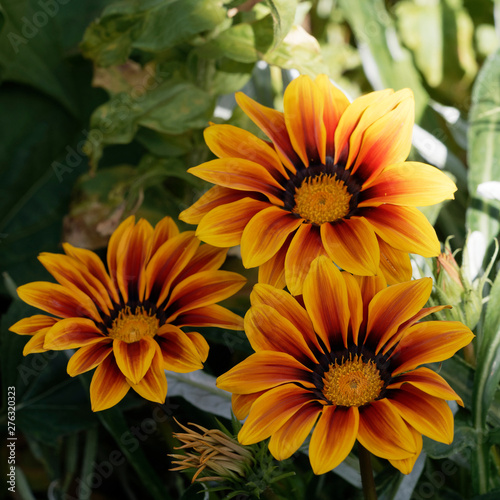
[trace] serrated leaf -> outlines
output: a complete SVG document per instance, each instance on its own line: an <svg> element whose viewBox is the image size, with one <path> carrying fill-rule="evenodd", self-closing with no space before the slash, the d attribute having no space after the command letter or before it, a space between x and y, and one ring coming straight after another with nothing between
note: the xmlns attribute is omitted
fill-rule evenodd
<svg viewBox="0 0 500 500"><path fill-rule="evenodd" d="M473 87L472 98L472 104L469 119L469 148L468 152L469 172L468 181L469 191L473 197L467 210L466 225L470 231L480 231L486 238L488 245L498 233L500 228L499 214L500 210L500 201L485 197L477 192L479 184L491 181L497 181L500 177L500 49L487 59L482 68Z"/></svg>

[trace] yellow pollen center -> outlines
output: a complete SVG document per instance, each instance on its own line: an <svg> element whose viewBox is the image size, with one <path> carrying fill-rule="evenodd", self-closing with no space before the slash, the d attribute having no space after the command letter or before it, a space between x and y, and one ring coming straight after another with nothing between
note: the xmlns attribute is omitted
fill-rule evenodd
<svg viewBox="0 0 500 500"><path fill-rule="evenodd" d="M296 213L309 222L320 225L326 222L332 222L346 216L349 212L349 203L352 196L348 191L346 184L335 176L321 174L317 176L305 178L300 187L296 188L295 197L295 206L292 211Z"/></svg>
<svg viewBox="0 0 500 500"><path fill-rule="evenodd" d="M111 327L108 331L111 338L118 339L128 343L135 342L146 336L155 337L159 327L159 322L157 318L148 314L143 307L136 307L135 312L132 313L131 308L127 306L120 311L118 316L113 322Z"/></svg>
<svg viewBox="0 0 500 500"><path fill-rule="evenodd" d="M373 361L364 362L361 356L354 355L354 357L344 361L340 364L330 364L329 371L325 373L323 391L325 397L332 403L339 406L358 407L375 400L379 395L383 387L384 383L380 376L380 372Z"/></svg>

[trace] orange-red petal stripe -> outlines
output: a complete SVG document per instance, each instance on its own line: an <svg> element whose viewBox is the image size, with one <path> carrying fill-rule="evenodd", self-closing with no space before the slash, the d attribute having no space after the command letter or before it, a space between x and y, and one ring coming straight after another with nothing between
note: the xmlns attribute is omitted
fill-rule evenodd
<svg viewBox="0 0 500 500"><path fill-rule="evenodd" d="M156 342L152 337L146 336L137 341L129 343L123 341L119 339L114 339L113 344L113 350L117 365L126 378L130 380L132 384L137 384L144 376L149 369L156 350Z"/></svg>
<svg viewBox="0 0 500 500"><path fill-rule="evenodd" d="M376 208L364 209L362 212L363 215L374 228L375 232L381 238L389 245L401 251L415 253L426 257L430 257L438 255L440 250L440 245L435 231L423 213L413 207L405 207L394 205L382 205Z"/></svg>
<svg viewBox="0 0 500 500"><path fill-rule="evenodd" d="M311 401L312 397L310 392L293 384L287 384L282 386L276 387L268 391L257 399L252 406L249 414L243 426L238 434L238 439L241 444L247 445L256 443L271 436L275 432L279 429L305 405Z"/></svg>
<svg viewBox="0 0 500 500"><path fill-rule="evenodd" d="M445 400L429 395L410 385L405 385L401 389L393 391L388 395L390 403L395 407L405 421L406 421L419 432L436 441L450 444L453 440L454 421L452 412Z"/></svg>
<svg viewBox="0 0 500 500"><path fill-rule="evenodd" d="M44 347L47 349L60 350L71 349L106 341L107 337L98 329L93 321L85 318L70 318L61 320L53 325L46 335Z"/></svg>
<svg viewBox="0 0 500 500"><path fill-rule="evenodd" d="M46 282L33 282L28 284L20 286L17 290L19 297L26 303L56 316L65 318L86 316L100 322L101 318L93 302L87 295L80 291L73 289L71 290L58 284Z"/></svg>
<svg viewBox="0 0 500 500"><path fill-rule="evenodd" d="M268 260L259 266L258 271L258 282L268 284L277 288L282 289L286 286L285 275L285 260L288 249L294 233L290 233L283 244L275 254Z"/></svg>
<svg viewBox="0 0 500 500"><path fill-rule="evenodd" d="M227 124L213 125L205 129L204 134L205 141L207 145L216 156L220 158L226 158L231 157L248 159L265 167L272 176L276 178L280 176L288 178L288 174L280 160L275 150L265 142L246 130Z"/></svg>
<svg viewBox="0 0 500 500"><path fill-rule="evenodd" d="M232 406L233 412L236 418L243 420L247 417L251 407L255 400L267 391L260 391L255 393L249 394L232 394Z"/></svg>
<svg viewBox="0 0 500 500"><path fill-rule="evenodd" d="M191 310L179 315L174 321L175 325L179 327L190 326L204 326L202 327L213 326L233 330L243 330L243 318L229 310L217 304L213 304Z"/></svg>
<svg viewBox="0 0 500 500"><path fill-rule="evenodd" d="M379 457L389 459L403 459L411 457L417 450L411 434L405 422L401 417L400 414L387 399L383 399L374 401L360 410L360 419L358 437L359 442L372 453Z"/></svg>
<svg viewBox="0 0 500 500"><path fill-rule="evenodd" d="M34 315L28 318L24 318L9 327L9 330L16 333L20 335L34 335L38 332L43 329L47 329L54 325L60 319L44 315Z"/></svg>
<svg viewBox="0 0 500 500"><path fill-rule="evenodd" d="M282 162L291 172L295 173L297 168L294 166L299 164L300 158L294 150L291 143L285 123L284 115L280 112L262 105L240 92L236 92L235 96L237 103L242 109L261 130L271 139Z"/></svg>
<svg viewBox="0 0 500 500"><path fill-rule="evenodd" d="M347 456L352 449L357 437L359 425L359 411L357 407L343 408L332 406L325 406L312 435L309 448L309 457L314 474L322 474L327 472L338 466Z"/></svg>
<svg viewBox="0 0 500 500"><path fill-rule="evenodd" d="M323 113L324 103L320 91L308 75L302 75L291 82L286 89L284 95L284 116L287 129L292 145L306 167L309 166L309 162L325 164L326 144L326 130L323 121Z"/></svg>
<svg viewBox="0 0 500 500"><path fill-rule="evenodd" d="M327 254L320 235L319 227L311 224L302 224L294 234L289 248L286 254L285 263L285 275L287 287L292 295L298 295L302 293L302 289L305 278L310 268L310 264L316 257Z"/></svg>
<svg viewBox="0 0 500 500"><path fill-rule="evenodd" d="M380 259L380 254L379 245L372 227L363 217L353 217L347 220L341 219L333 223L325 223L321 225L321 237L328 256L339 266L343 269L354 274L361 275L376 275L378 271Z"/></svg>
<svg viewBox="0 0 500 500"><path fill-rule="evenodd" d="M125 396L130 388L129 384L122 373L117 366L113 355L109 355L104 360L95 370L90 386L90 395L92 411L102 411L118 404Z"/></svg>
<svg viewBox="0 0 500 500"><path fill-rule="evenodd" d="M348 298L346 284L339 271L327 257L318 257L311 265L310 271L304 283L303 296L306 309L311 319L315 331L321 338L328 349L341 338L346 348L348 341L347 337L350 314L348 307Z"/></svg>
<svg viewBox="0 0 500 500"><path fill-rule="evenodd" d="M303 406L285 423L277 430L272 435L269 442L269 450L274 457L278 460L283 460L288 458L299 449L309 434L317 419L323 407L321 404L315 401L311 401Z"/></svg>
<svg viewBox="0 0 500 500"><path fill-rule="evenodd" d="M204 216L200 222L196 231L196 235L203 241L211 245L222 247L229 247L239 245L243 231L247 224L254 215L268 207L269 203L246 197L237 201L216 207Z"/></svg>
<svg viewBox="0 0 500 500"><path fill-rule="evenodd" d="M403 162L388 167L371 181L363 186L358 207L377 206L384 203L405 206L424 206L433 205L447 199L453 199L456 186L452 180L442 172L436 168L426 164L417 162Z"/></svg>
<svg viewBox="0 0 500 500"><path fill-rule="evenodd" d="M183 331L173 325L165 324L160 329L156 338L157 342L160 347L163 363L163 368L172 371L180 373L188 373L202 368L208 352L208 344L203 340L197 338L196 343Z"/></svg>
<svg viewBox="0 0 500 500"><path fill-rule="evenodd" d="M189 169L188 172L208 182L236 190L262 193L268 198L270 202L281 206L283 205L282 196L284 192L282 187L263 166L249 160L238 158L225 158L210 161Z"/></svg>
<svg viewBox="0 0 500 500"><path fill-rule="evenodd" d="M241 252L243 264L246 268L256 267L261 265L274 256L285 242L288 236L302 224L303 220L292 215L291 213L274 206L272 206L257 213L247 224L242 234L241 241Z"/></svg>
<svg viewBox="0 0 500 500"><path fill-rule="evenodd" d="M112 340L108 339L107 341L82 347L73 354L70 359L67 366L67 373L72 377L88 371L96 367L112 352Z"/></svg>
<svg viewBox="0 0 500 500"><path fill-rule="evenodd" d="M130 387L142 397L148 400L162 404L164 403L166 398L168 385L163 366L162 357L158 348L154 357L150 368L138 384L134 384L129 380Z"/></svg>
<svg viewBox="0 0 500 500"><path fill-rule="evenodd" d="M312 383L308 381L312 372L290 355L290 354L273 351L261 351L253 354L221 376L217 380L218 387L229 392L240 394L249 394L269 389L278 385L290 382L298 382L305 386L313 387Z"/></svg>

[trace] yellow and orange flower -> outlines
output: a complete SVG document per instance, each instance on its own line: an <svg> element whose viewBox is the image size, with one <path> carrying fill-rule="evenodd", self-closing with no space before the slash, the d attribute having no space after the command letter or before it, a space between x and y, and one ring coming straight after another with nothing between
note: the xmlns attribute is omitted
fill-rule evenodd
<svg viewBox="0 0 500 500"><path fill-rule="evenodd" d="M315 425L308 448L313 471L317 474L325 473L340 464L350 452L356 440L373 454L388 460L403 473L410 473L422 447L422 434L440 442L452 443L454 419L446 400L462 401L443 378L422 364L445 360L471 341L473 333L459 321L420 321L423 317L449 306L423 308L431 292L432 280L428 278L387 286L383 277L356 277L341 271L324 255L314 260L304 283L302 298L298 300L283 290L264 284L256 284L251 295L251 307L245 317L245 331L255 353L217 379L217 386L233 393L233 410L239 419L247 418L238 435L241 444L249 445L270 437L269 450L278 461L290 457L301 445Z"/></svg>
<svg viewBox="0 0 500 500"><path fill-rule="evenodd" d="M103 263L94 252L64 244L65 255L44 253L39 256L40 261L59 283L41 282L29 283L18 288L18 295L23 301L52 315L37 315L23 319L10 328L15 333L34 336L25 346L24 354L54 350L78 349L69 360L67 370L71 377L96 368L90 387L92 410L99 411L114 406L125 396L131 387L145 399L162 403L166 399L167 385L164 369L184 373L202 368L210 347L198 332L184 332L181 327L216 326L238 330L243 328L243 319L216 303L232 295L243 286L245 279L236 273L219 270L226 257L226 250L200 244L193 231L180 232L171 218L165 217L153 228L144 218L138 221L132 216L121 223L110 238L107 255L108 273Z"/></svg>
<svg viewBox="0 0 500 500"><path fill-rule="evenodd" d="M243 263L246 268L259 266L259 281L283 288L285 284L293 295L299 294L311 262L320 255L327 255L340 267L354 274L368 276L383 273L390 284L411 279L411 267L408 253L415 253L428 257L437 255L441 249L434 229L417 207L431 205L453 197L456 186L445 174L427 164L405 161L410 151L414 114L414 100L410 90L373 92L350 103L344 95L323 74L314 81L306 76L299 77L288 86L284 95L284 113L263 106L241 93L236 94L237 103L272 142L267 142L246 131L230 125L213 125L205 130L205 143L218 158L190 169L192 174L216 185L180 215L181 220L198 226L196 234L203 242L222 247L240 245Z"/></svg>

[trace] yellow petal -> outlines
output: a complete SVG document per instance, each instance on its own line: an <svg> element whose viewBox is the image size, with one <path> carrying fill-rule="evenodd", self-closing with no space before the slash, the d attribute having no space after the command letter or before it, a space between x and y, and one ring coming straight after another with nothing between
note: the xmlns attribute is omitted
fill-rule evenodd
<svg viewBox="0 0 500 500"><path fill-rule="evenodd" d="M125 377L131 381L131 383L136 384L141 380L149 369L156 350L156 342L152 337L146 336L135 342L128 343L115 338L113 342L113 350L117 365Z"/></svg>

